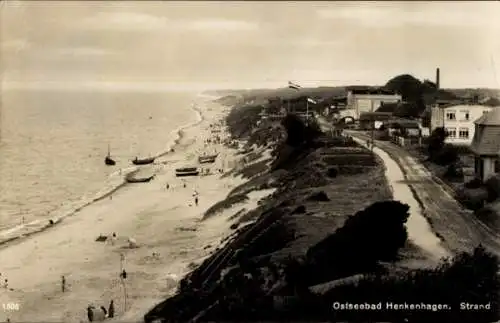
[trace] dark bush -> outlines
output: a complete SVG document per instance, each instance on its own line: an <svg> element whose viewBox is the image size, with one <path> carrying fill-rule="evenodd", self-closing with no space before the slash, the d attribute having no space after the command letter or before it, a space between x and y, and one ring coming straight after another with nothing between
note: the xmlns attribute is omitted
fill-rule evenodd
<svg viewBox="0 0 500 323"><path fill-rule="evenodd" d="M488 193L488 202L492 202L500 197L500 175L495 175L497 176L490 177L484 184L486 189Z"/></svg>
<svg viewBox="0 0 500 323"><path fill-rule="evenodd" d="M488 192L483 189L479 188L477 189L461 189L457 190L456 194L456 198L462 205L471 210L478 210L485 206L484 205L488 198Z"/></svg>
<svg viewBox="0 0 500 323"><path fill-rule="evenodd" d="M443 175L444 178L452 180L463 179L464 176L462 168L456 165L458 164L454 163L447 166L445 173Z"/></svg>
<svg viewBox="0 0 500 323"><path fill-rule="evenodd" d="M297 207L290 213L293 214L305 214L306 212L306 207L303 205L301 205Z"/></svg>
<svg viewBox="0 0 500 323"><path fill-rule="evenodd" d="M292 114L287 114L283 120L282 119L282 124L286 131L287 136L286 141L287 144L293 147L298 147L305 143L311 143L315 138L319 137L322 133L317 123L312 120L306 125L302 119L296 115Z"/></svg>
<svg viewBox="0 0 500 323"><path fill-rule="evenodd" d="M325 202L330 201L329 197L328 196L325 192L321 191L316 193L315 193L308 197L307 200L312 201L316 201Z"/></svg>
<svg viewBox="0 0 500 323"><path fill-rule="evenodd" d="M495 205L495 204L500 202L498 202L491 204L487 205L484 207L475 211L474 213L477 218L492 228L496 228L500 227L500 209L499 205Z"/></svg>
<svg viewBox="0 0 500 323"><path fill-rule="evenodd" d="M238 260L244 260L263 255L268 254L281 249L285 247L290 241L294 239L295 233L290 227L279 221L272 224L251 240L238 256Z"/></svg>
<svg viewBox="0 0 500 323"><path fill-rule="evenodd" d="M482 182L479 178L475 178L469 181L464 184L464 187L468 189L476 189L481 187L482 186Z"/></svg>
<svg viewBox="0 0 500 323"><path fill-rule="evenodd" d="M433 130L427 141L427 148L429 156L431 159L443 148L446 137L446 132L444 128L440 127Z"/></svg>
<svg viewBox="0 0 500 323"><path fill-rule="evenodd" d="M450 144L447 144L443 146L441 150L435 153L432 158L432 161L439 165L449 165L456 162L458 160L459 156L456 147Z"/></svg>
<svg viewBox="0 0 500 323"><path fill-rule="evenodd" d="M405 224L409 215L409 206L396 201L384 201L375 203L363 210L348 218L342 227L338 229L332 234L312 247L307 252L307 260L311 265L309 269L314 272L313 276L316 283L320 282L325 279L330 279L372 270L377 266L377 261L390 261L396 259L400 248L404 246L407 239L407 232Z"/></svg>
<svg viewBox="0 0 500 323"><path fill-rule="evenodd" d="M337 177L338 173L338 169L334 167L330 167L329 169L328 167L327 175L328 177L333 178Z"/></svg>

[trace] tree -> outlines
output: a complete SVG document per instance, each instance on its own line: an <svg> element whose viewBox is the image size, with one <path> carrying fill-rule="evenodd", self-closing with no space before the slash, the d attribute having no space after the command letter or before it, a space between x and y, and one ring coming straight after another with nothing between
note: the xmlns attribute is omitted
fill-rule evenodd
<svg viewBox="0 0 500 323"><path fill-rule="evenodd" d="M312 119L307 126L301 118L294 114L287 114L283 120L282 119L282 124L286 131L287 135L286 143L293 147L297 147L305 143L309 143L319 136L321 132L319 125Z"/></svg>
<svg viewBox="0 0 500 323"><path fill-rule="evenodd" d="M427 149L429 156L430 159L433 159L437 154L444 147L444 143L447 136L445 129L442 127L437 127L439 128L434 129L428 139L428 144Z"/></svg>
<svg viewBox="0 0 500 323"><path fill-rule="evenodd" d="M391 91L401 94L403 101L415 102L418 98L422 96L422 83L417 79L411 75L407 74L403 74L395 77L390 80L386 83L385 88Z"/></svg>

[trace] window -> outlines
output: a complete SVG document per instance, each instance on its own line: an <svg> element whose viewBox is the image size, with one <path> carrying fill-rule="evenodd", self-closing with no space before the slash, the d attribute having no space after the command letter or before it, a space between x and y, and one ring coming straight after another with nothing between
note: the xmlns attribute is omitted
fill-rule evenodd
<svg viewBox="0 0 500 323"><path fill-rule="evenodd" d="M456 138L456 128L446 128L446 133L447 137L454 138Z"/></svg>
<svg viewBox="0 0 500 323"><path fill-rule="evenodd" d="M459 138L462 139L468 139L469 137L469 129L467 128L460 128L459 131Z"/></svg>
<svg viewBox="0 0 500 323"><path fill-rule="evenodd" d="M470 119L470 115L468 110L461 110L460 112L462 116L462 121L469 121Z"/></svg>
<svg viewBox="0 0 500 323"><path fill-rule="evenodd" d="M446 120L456 120L456 116L455 112L446 112Z"/></svg>

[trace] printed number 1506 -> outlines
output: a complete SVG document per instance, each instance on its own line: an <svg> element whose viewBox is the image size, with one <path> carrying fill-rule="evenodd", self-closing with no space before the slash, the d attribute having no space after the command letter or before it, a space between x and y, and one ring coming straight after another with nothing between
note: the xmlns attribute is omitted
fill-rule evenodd
<svg viewBox="0 0 500 323"><path fill-rule="evenodd" d="M4 311L18 311L20 310L20 306L19 303L16 303L10 302L8 303L2 303L2 307Z"/></svg>

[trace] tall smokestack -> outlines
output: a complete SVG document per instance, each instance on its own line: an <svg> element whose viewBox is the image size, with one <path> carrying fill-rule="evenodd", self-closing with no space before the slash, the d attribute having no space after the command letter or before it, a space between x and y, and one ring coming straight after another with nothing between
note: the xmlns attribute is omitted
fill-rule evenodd
<svg viewBox="0 0 500 323"><path fill-rule="evenodd" d="M436 78L435 82L437 89L440 89L440 69L438 68L436 68Z"/></svg>

